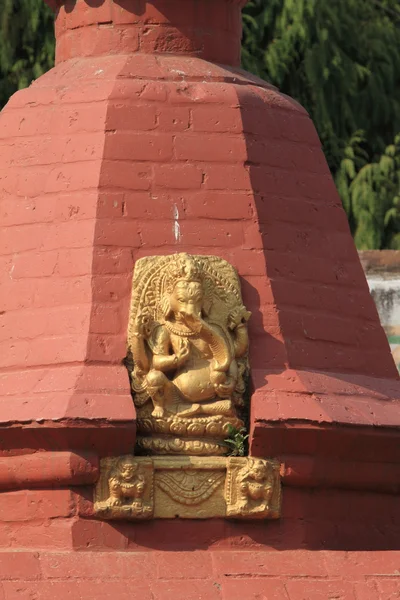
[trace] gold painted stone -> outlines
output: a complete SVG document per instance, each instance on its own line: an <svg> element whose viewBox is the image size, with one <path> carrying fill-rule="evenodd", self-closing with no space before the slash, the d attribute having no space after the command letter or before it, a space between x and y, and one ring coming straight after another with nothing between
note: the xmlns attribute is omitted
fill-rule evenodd
<svg viewBox="0 0 400 600"><path fill-rule="evenodd" d="M227 506L227 516L241 518L278 518L280 514L281 496L280 477L279 472L280 464L274 461L251 458L245 459L232 457L228 459L225 495Z"/></svg>
<svg viewBox="0 0 400 600"><path fill-rule="evenodd" d="M95 492L95 513L104 518L115 519L147 519L153 517L154 507L153 497L154 493L153 463L151 459L136 460L133 456L128 455L115 458L105 458L101 460L101 466L100 477Z"/></svg>
<svg viewBox="0 0 400 600"><path fill-rule="evenodd" d="M197 519L219 517L228 517L242 519L274 519L279 518L281 499L279 470L281 465L276 461L247 458L165 456L145 457L129 457L102 459L100 479L96 487L94 508L97 516L106 519L126 519L133 520L149 518L186 518Z"/></svg>
<svg viewBox="0 0 400 600"><path fill-rule="evenodd" d="M247 324L250 314L243 305L238 276L234 268L221 258L213 256L193 256L183 253L166 256L147 257L139 260L135 266L128 335L128 362L135 405L137 410L138 448L144 454L187 455L220 455L228 452L224 441L232 429L238 430L245 426L241 417L246 377L248 373L248 339Z"/></svg>
<svg viewBox="0 0 400 600"><path fill-rule="evenodd" d="M217 457L155 457L153 461L155 466L155 518L209 518L215 516L225 516L224 486L226 473L226 459Z"/></svg>

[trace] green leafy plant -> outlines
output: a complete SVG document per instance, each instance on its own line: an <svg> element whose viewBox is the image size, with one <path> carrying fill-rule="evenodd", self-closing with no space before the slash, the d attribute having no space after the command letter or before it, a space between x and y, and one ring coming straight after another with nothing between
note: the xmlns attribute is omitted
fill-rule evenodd
<svg viewBox="0 0 400 600"><path fill-rule="evenodd" d="M400 130L400 7L397 0L380 0L368 2L363 0L283 0L251 0L244 10L243 22L244 28L242 59L244 67L277 86L281 91L295 98L308 110L318 130L328 162L334 175L339 167L348 141L356 131L363 130L371 148L371 155L382 152Z"/></svg>
<svg viewBox="0 0 400 600"><path fill-rule="evenodd" d="M247 451L247 441L249 436L246 432L245 428L238 429L229 424L228 437L224 441L228 447L229 451L228 455L233 456L245 456Z"/></svg>
<svg viewBox="0 0 400 600"><path fill-rule="evenodd" d="M245 8L243 20L244 30L242 60L244 67L274 84L283 92L295 98L307 109L317 128L329 166L334 176L358 249L400 248L399 227L399 195L398 136L400 129L400 6L397 0L335 0L251 0Z"/></svg>
<svg viewBox="0 0 400 600"><path fill-rule="evenodd" d="M5 104L10 96L17 90L29 86L32 81L51 68L54 62L54 20L53 13L43 0L0 0L0 107Z"/></svg>
<svg viewBox="0 0 400 600"><path fill-rule="evenodd" d="M336 176L336 183L349 219L357 247L362 250L388 248L395 249L400 249L400 135L395 136L394 141L385 148L381 155L371 158L366 151L367 143L362 131L353 136L345 150L345 155Z"/></svg>

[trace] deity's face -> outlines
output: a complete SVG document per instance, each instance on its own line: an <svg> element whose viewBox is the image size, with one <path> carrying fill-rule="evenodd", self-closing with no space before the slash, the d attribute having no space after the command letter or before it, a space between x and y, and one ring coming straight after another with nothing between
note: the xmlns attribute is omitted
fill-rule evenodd
<svg viewBox="0 0 400 600"><path fill-rule="evenodd" d="M254 480L258 482L260 482L267 478L268 474L268 470L266 466L262 463L260 462L261 463L256 463L251 470L251 474Z"/></svg>
<svg viewBox="0 0 400 600"><path fill-rule="evenodd" d="M132 461L127 460L127 461L122 462L120 465L120 472L121 476L124 481L131 481L135 476L137 469L137 464Z"/></svg>
<svg viewBox="0 0 400 600"><path fill-rule="evenodd" d="M201 283L194 281L178 281L174 288L170 298L170 307L175 315L192 315L200 318L203 304L203 292Z"/></svg>

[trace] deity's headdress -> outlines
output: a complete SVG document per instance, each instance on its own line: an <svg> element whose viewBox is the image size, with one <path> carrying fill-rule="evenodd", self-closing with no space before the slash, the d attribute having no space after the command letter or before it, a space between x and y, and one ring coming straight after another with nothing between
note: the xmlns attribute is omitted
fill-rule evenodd
<svg viewBox="0 0 400 600"><path fill-rule="evenodd" d="M200 261L197 258L185 253L177 255L177 259L169 264L166 270L166 276L164 282L164 292L172 292L175 285L180 281L202 282L202 270Z"/></svg>
<svg viewBox="0 0 400 600"><path fill-rule="evenodd" d="M165 318L166 318L170 312L170 297L176 285L180 283L198 283L203 287L203 279L202 266L199 259L188 254L183 253L176 256L176 259L169 264L166 270L163 280L163 289L160 301L160 306Z"/></svg>
<svg viewBox="0 0 400 600"><path fill-rule="evenodd" d="M132 299L130 319L130 331L134 332L135 322L138 314L146 315L150 323L162 323L165 319L171 294L179 281L186 282L198 282L201 286L203 297L202 311L206 317L216 318L218 322L224 323L233 309L242 305L239 280L234 268L221 258L213 256L190 255L186 253L178 253L173 255L142 258L136 263Z"/></svg>

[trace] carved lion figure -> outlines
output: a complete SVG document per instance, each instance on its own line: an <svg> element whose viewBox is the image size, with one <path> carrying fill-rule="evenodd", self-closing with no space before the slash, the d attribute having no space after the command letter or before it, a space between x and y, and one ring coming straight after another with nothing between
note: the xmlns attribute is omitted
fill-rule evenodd
<svg viewBox="0 0 400 600"><path fill-rule="evenodd" d="M239 471L237 478L237 483L239 492L238 496L238 509L241 515L252 514L259 512L264 513L269 511L269 505L274 489L274 483L270 465L266 462L260 459L249 459L248 464Z"/></svg>
<svg viewBox="0 0 400 600"><path fill-rule="evenodd" d="M110 494L108 502L109 506L121 506L124 502L133 500L136 505L142 504L145 487L145 478L140 472L138 464L132 456L122 456L118 461L115 468L111 473L108 481Z"/></svg>

